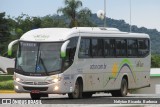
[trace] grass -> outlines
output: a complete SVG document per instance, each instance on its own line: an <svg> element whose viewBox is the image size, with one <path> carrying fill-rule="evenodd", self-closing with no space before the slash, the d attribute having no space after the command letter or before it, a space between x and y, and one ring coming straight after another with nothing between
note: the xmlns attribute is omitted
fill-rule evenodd
<svg viewBox="0 0 160 107"><path fill-rule="evenodd" d="M10 76L4 75L0 75L0 90L13 90L14 89L13 80L13 76L11 74Z"/></svg>
<svg viewBox="0 0 160 107"><path fill-rule="evenodd" d="M13 76L10 76L0 75L0 82L5 81L13 80Z"/></svg>
<svg viewBox="0 0 160 107"><path fill-rule="evenodd" d="M13 80L10 80L6 81L0 82L0 90L13 90L14 89Z"/></svg>

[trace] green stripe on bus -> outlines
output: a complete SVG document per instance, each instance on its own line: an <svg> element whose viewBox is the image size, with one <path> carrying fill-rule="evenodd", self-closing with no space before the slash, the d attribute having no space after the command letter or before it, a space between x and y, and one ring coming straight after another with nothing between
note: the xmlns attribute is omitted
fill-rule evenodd
<svg viewBox="0 0 160 107"><path fill-rule="evenodd" d="M160 76L160 74L150 74L150 76L158 76L156 77Z"/></svg>

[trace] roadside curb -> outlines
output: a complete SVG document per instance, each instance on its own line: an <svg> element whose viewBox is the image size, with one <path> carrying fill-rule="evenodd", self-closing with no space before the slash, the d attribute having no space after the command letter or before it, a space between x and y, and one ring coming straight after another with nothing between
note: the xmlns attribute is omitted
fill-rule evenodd
<svg viewBox="0 0 160 107"><path fill-rule="evenodd" d="M14 93L12 94L16 93L14 90L0 90L0 94L3 94Z"/></svg>

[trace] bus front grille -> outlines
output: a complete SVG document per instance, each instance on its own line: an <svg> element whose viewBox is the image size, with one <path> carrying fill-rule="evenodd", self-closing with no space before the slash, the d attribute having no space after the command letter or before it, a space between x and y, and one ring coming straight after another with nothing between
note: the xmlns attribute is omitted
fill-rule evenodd
<svg viewBox="0 0 160 107"><path fill-rule="evenodd" d="M36 90L43 91L47 91L48 87L22 87L26 90L29 91Z"/></svg>
<svg viewBox="0 0 160 107"><path fill-rule="evenodd" d="M36 82L30 81L26 81L21 83L24 83L22 84L31 85L48 85L50 83L46 82Z"/></svg>

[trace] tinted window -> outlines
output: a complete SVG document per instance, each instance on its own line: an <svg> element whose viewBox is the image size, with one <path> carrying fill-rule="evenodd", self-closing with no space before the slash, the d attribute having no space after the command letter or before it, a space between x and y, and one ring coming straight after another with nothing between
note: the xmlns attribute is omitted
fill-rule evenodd
<svg viewBox="0 0 160 107"><path fill-rule="evenodd" d="M128 40L128 56L137 56L138 55L137 52L138 54L137 50L138 52L137 45L137 40L136 39L130 40L132 39Z"/></svg>
<svg viewBox="0 0 160 107"><path fill-rule="evenodd" d="M74 37L69 39L70 41L67 47L67 48L66 52L67 56L65 59L64 61L63 59L63 64L62 71L63 71L69 68L73 63L76 50L78 39L78 37Z"/></svg>
<svg viewBox="0 0 160 107"><path fill-rule="evenodd" d="M91 56L90 53L90 39L82 38L80 44L79 53L79 57L82 58L86 58Z"/></svg>
<svg viewBox="0 0 160 107"><path fill-rule="evenodd" d="M103 48L104 48L103 44L103 40L101 39L92 39L92 56L95 57L102 57L103 55Z"/></svg>
<svg viewBox="0 0 160 107"><path fill-rule="evenodd" d="M78 37L74 37L68 40L70 40L70 41L67 47L68 52L69 50L69 55L68 55L70 60L74 60L74 58L76 50L78 39Z"/></svg>
<svg viewBox="0 0 160 107"><path fill-rule="evenodd" d="M126 42L125 38L124 40L118 40L117 38L116 43L116 56L126 56L127 54Z"/></svg>
<svg viewBox="0 0 160 107"><path fill-rule="evenodd" d="M105 56L108 56L106 57L110 56L114 56L115 54L115 40L113 39L105 39L104 42L104 48L105 46L104 51Z"/></svg>
<svg viewBox="0 0 160 107"><path fill-rule="evenodd" d="M149 39L143 39L127 38L129 39L121 38L85 38L81 39L81 40L79 52L79 57L85 57L83 58L92 57L110 57L112 58L117 57L143 57L149 54Z"/></svg>
<svg viewBox="0 0 160 107"><path fill-rule="evenodd" d="M144 56L149 53L149 40L147 39L141 39L143 40L138 40L138 52L139 56Z"/></svg>

